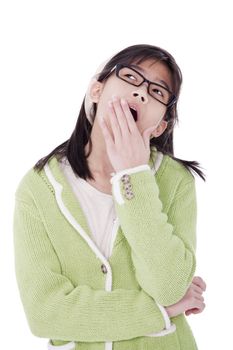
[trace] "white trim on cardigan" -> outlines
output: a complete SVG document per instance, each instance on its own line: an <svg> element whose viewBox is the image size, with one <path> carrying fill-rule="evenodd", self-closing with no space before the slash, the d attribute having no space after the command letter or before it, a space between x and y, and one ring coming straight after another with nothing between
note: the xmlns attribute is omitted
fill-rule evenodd
<svg viewBox="0 0 233 350"><path fill-rule="evenodd" d="M167 312L164 306L161 305L156 301L157 306L159 307L161 312L163 315L165 322L165 328L168 329L171 327L171 322Z"/></svg>
<svg viewBox="0 0 233 350"><path fill-rule="evenodd" d="M167 335L176 331L176 325L173 323L169 329L166 329L160 332L147 334L146 336L153 337L158 337Z"/></svg>
<svg viewBox="0 0 233 350"><path fill-rule="evenodd" d="M119 205L121 205L125 203L124 199L121 193L120 184L120 178L125 174L130 174L135 173L146 170L151 170L151 169L148 164L144 164L144 165L137 166L132 168L125 169L116 173L115 176L114 174L110 180L110 182L113 186L113 190L114 196L117 201Z"/></svg>
<svg viewBox="0 0 233 350"><path fill-rule="evenodd" d="M147 164L140 165L132 168L125 169L115 173L111 173L112 177L111 176L110 182L113 186L113 190L114 196L119 205L121 205L125 203L124 199L121 193L120 184L120 178L125 174L130 174L146 170L150 170L155 174L159 168L163 158L163 153L161 152L157 152L157 157L154 165L152 168Z"/></svg>
<svg viewBox="0 0 233 350"><path fill-rule="evenodd" d="M75 348L75 342L73 342L73 341L63 345L52 345L51 343L51 339L50 339L47 345L48 350L74 350Z"/></svg>
<svg viewBox="0 0 233 350"><path fill-rule="evenodd" d="M55 191L55 197L57 201L59 207L62 213L66 218L68 221L83 238L88 244L97 257L104 263L108 271L108 273L106 277L106 283L105 290L107 291L111 291L112 289L112 272L111 267L108 261L96 245L95 243L83 229L75 219L65 205L62 199L62 185L58 182L57 182L52 173L47 163L44 167L45 169L46 175L48 176L49 180L53 186Z"/></svg>

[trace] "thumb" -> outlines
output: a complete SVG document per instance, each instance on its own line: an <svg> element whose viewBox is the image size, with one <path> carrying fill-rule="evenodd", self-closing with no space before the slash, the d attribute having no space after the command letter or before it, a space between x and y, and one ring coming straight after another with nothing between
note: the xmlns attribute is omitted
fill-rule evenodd
<svg viewBox="0 0 233 350"><path fill-rule="evenodd" d="M151 133L157 128L153 126L154 127L151 127L147 129L143 132L143 138L146 149L148 149L148 151L150 147L149 146Z"/></svg>

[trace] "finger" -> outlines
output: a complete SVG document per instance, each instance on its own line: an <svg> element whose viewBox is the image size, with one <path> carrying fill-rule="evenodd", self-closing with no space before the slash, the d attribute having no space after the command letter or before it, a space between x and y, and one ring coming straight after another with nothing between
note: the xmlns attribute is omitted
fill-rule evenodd
<svg viewBox="0 0 233 350"><path fill-rule="evenodd" d="M113 105L117 119L118 123L119 124L122 136L123 136L127 137L129 133L129 129L126 117L123 110L119 99L117 96L113 96L112 102L113 100Z"/></svg>
<svg viewBox="0 0 233 350"><path fill-rule="evenodd" d="M198 300L196 304L196 308L200 310L201 311L203 311L205 307L205 303L203 303L203 302Z"/></svg>
<svg viewBox="0 0 233 350"><path fill-rule="evenodd" d="M199 276L194 276L193 281L200 285L204 287L206 286L206 284L203 279Z"/></svg>
<svg viewBox="0 0 233 350"><path fill-rule="evenodd" d="M203 312L197 308L193 308L193 309L186 310L185 313L187 316L193 313L193 314L197 314Z"/></svg>
<svg viewBox="0 0 233 350"><path fill-rule="evenodd" d="M135 132L135 130L138 130L136 123L133 117L128 104L126 100L123 98L121 98L121 102L122 108L125 114L128 126L128 128L131 133Z"/></svg>
<svg viewBox="0 0 233 350"><path fill-rule="evenodd" d="M198 310L199 309L191 308L193 309L186 310L185 313L186 315L190 315L190 314L194 313L194 310Z"/></svg>
<svg viewBox="0 0 233 350"><path fill-rule="evenodd" d="M114 138L114 142L118 141L122 139L122 135L120 126L118 121L116 115L112 101L110 101L108 102L109 110L109 118Z"/></svg>
<svg viewBox="0 0 233 350"><path fill-rule="evenodd" d="M103 134L106 145L107 148L108 144L111 148L112 147L114 146L114 143L111 135L106 124L105 120L102 118L101 120L100 118L100 123L102 127L101 129Z"/></svg>
<svg viewBox="0 0 233 350"><path fill-rule="evenodd" d="M185 311L186 316L189 316L191 314L198 314L202 312L204 310L197 308L193 308Z"/></svg>
<svg viewBox="0 0 233 350"><path fill-rule="evenodd" d="M187 310L185 312L186 316L187 316L193 313L199 313L199 310L198 312L194 312L194 310L198 311L197 310L199 309L194 309L195 308Z"/></svg>
<svg viewBox="0 0 233 350"><path fill-rule="evenodd" d="M203 292L203 289L197 285L193 283L193 287L192 287L194 291L200 294L204 293Z"/></svg>
<svg viewBox="0 0 233 350"><path fill-rule="evenodd" d="M204 310L197 309L199 308L194 308L192 311L193 314L198 314L202 312Z"/></svg>
<svg viewBox="0 0 233 350"><path fill-rule="evenodd" d="M156 128L154 126L152 127L151 127L147 129L144 131L142 136L143 136L144 143L146 148L149 153L150 149L150 137L152 133Z"/></svg>
<svg viewBox="0 0 233 350"><path fill-rule="evenodd" d="M196 276L194 277L192 282L199 286L205 291L206 289L206 284L202 278L198 276Z"/></svg>
<svg viewBox="0 0 233 350"><path fill-rule="evenodd" d="M203 302L204 301L204 297L198 293L198 294L195 295L195 298Z"/></svg>

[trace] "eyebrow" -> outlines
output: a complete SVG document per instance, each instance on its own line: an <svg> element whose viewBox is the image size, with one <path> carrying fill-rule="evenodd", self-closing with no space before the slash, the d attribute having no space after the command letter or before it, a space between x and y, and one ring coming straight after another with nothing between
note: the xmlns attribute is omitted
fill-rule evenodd
<svg viewBox="0 0 233 350"><path fill-rule="evenodd" d="M171 91L170 87L168 85L164 80L160 80L158 79L157 81L165 85L166 88L170 91ZM145 70L142 68L134 64L131 64L132 67L139 70L144 73L145 73Z"/></svg>

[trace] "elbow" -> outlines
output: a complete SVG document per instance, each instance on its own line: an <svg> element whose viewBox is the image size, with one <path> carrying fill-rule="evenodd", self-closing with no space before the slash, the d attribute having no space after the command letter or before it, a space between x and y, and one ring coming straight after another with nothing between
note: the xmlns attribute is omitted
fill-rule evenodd
<svg viewBox="0 0 233 350"><path fill-rule="evenodd" d="M161 305L165 307L173 305L179 302L184 296L186 292L182 289L180 289L175 291L171 289L171 285L166 291L166 293L161 294L156 297L156 301Z"/></svg>
<svg viewBox="0 0 233 350"><path fill-rule="evenodd" d="M37 302L31 299L31 302L29 302L29 298L25 304L24 302L24 308L27 321L31 332L34 336L42 338L51 338L55 335L53 334L52 334L54 330L54 323L56 323L56 320L58 316L58 312L52 308L50 304L44 303L40 303L37 299Z"/></svg>
<svg viewBox="0 0 233 350"><path fill-rule="evenodd" d="M178 303L185 295L192 282L196 269L196 261L195 254L190 253L189 256L188 262L184 265L182 269L178 270L174 275L170 274L163 280L163 284L159 290L161 291L157 294L156 301L160 304L164 306L169 306Z"/></svg>
<svg viewBox="0 0 233 350"><path fill-rule="evenodd" d="M46 315L42 316L35 313L35 312L32 314L28 312L27 311L26 316L29 328L32 334L37 337L44 338L50 338L51 336L51 326L53 323L48 324Z"/></svg>

